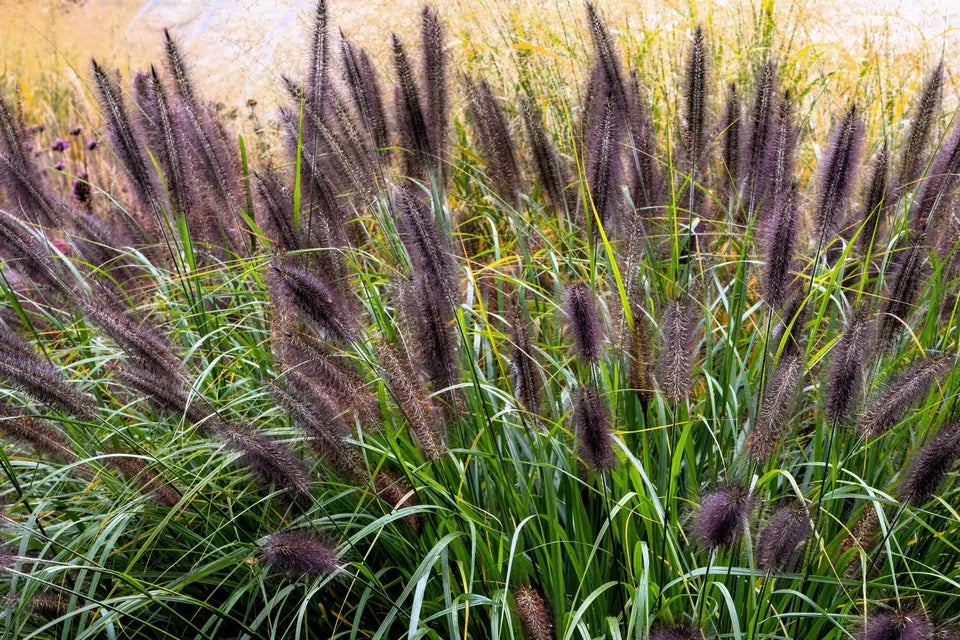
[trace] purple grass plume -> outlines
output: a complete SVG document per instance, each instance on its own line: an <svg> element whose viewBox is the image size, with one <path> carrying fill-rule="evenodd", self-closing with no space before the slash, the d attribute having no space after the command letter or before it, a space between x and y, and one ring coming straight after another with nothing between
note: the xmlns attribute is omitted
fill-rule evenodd
<svg viewBox="0 0 960 640"><path fill-rule="evenodd" d="M630 75L629 100L627 114L627 129L632 147L627 148L627 162L630 169L630 194L632 202L642 219L649 219L656 215L656 207L662 205L664 188L662 171L659 161L656 136L653 123L653 115L643 86L636 71L632 71Z"/></svg>
<svg viewBox="0 0 960 640"><path fill-rule="evenodd" d="M897 609L894 610L868 614L865 622L857 635L857 640L928 640L933 627L921 613Z"/></svg>
<svg viewBox="0 0 960 640"><path fill-rule="evenodd" d="M831 424L842 424L849 416L856 403L861 387L866 366L867 349L870 331L865 308L861 307L853 311L848 319L842 335L832 350L831 362L826 385L826 400L825 413Z"/></svg>
<svg viewBox="0 0 960 640"><path fill-rule="evenodd" d="M955 126L953 131L940 146L932 161L911 208L909 218L911 229L923 232L926 228L929 220L933 218L939 208L946 208L950 200L950 195L960 183L960 126Z"/></svg>
<svg viewBox="0 0 960 640"><path fill-rule="evenodd" d="M929 140L938 116L941 103L944 78L944 62L942 58L937 66L931 71L925 81L919 98L911 114L908 136L902 150L896 188L899 193L903 194L915 189L926 168Z"/></svg>
<svg viewBox="0 0 960 640"><path fill-rule="evenodd" d="M757 563L761 569L771 572L784 572L792 570L798 561L804 544L812 534L812 528L808 511L803 501L796 501L779 509L767 523L761 534L757 548Z"/></svg>
<svg viewBox="0 0 960 640"><path fill-rule="evenodd" d="M692 43L686 70L684 86L684 128L683 135L691 165L697 166L706 147L706 123L708 71L706 37L703 27L699 24L694 30Z"/></svg>
<svg viewBox="0 0 960 640"><path fill-rule="evenodd" d="M397 217L397 224L400 235L410 257L416 272L424 275L437 292L444 297L447 304L455 305L460 296L457 278L457 268L449 247L449 239L440 231L430 204L414 185L394 188L392 198Z"/></svg>
<svg viewBox="0 0 960 640"><path fill-rule="evenodd" d="M704 632L700 629L695 627L682 625L669 627L661 626L655 626L651 631L650 640L705 640Z"/></svg>
<svg viewBox="0 0 960 640"><path fill-rule="evenodd" d="M68 464L77 460L67 440L60 431L47 421L27 415L4 403L0 403L0 433L9 439L18 441L28 445L38 453L55 460Z"/></svg>
<svg viewBox="0 0 960 640"><path fill-rule="evenodd" d="M375 148L386 154L386 149L389 145L389 130L380 81L369 55L365 49L355 47L350 41L343 37L341 41L342 61L347 82L354 104L362 125L371 138Z"/></svg>
<svg viewBox="0 0 960 640"><path fill-rule="evenodd" d="M598 390L592 386L579 388L574 401L573 416L574 429L578 440L580 457L592 470L600 472L612 467L616 461L611 441L613 436L604 402Z"/></svg>
<svg viewBox="0 0 960 640"><path fill-rule="evenodd" d="M882 303L878 320L878 339L882 347L888 347L902 331L926 280L925 275L928 270L927 259L927 244L922 234L914 237L897 258L895 270Z"/></svg>
<svg viewBox="0 0 960 640"><path fill-rule="evenodd" d="M951 423L940 430L914 457L906 471L898 488L899 495L906 501L915 507L921 507L939 491L952 469L960 458L960 423Z"/></svg>
<svg viewBox="0 0 960 640"><path fill-rule="evenodd" d="M679 299L669 302L661 322L660 335L661 352L658 361L656 372L656 379L663 392L668 398L681 399L689 393L693 386L692 370L696 357L698 319L696 313L696 308L690 299Z"/></svg>
<svg viewBox="0 0 960 640"><path fill-rule="evenodd" d="M394 94L395 110L395 118L400 145L405 151L406 172L408 176L418 177L426 175L427 171L436 164L426 116L422 107L423 101L403 45L398 36L393 33L391 43L393 60L397 81Z"/></svg>
<svg viewBox="0 0 960 640"><path fill-rule="evenodd" d="M261 550L261 557L264 563L284 574L311 576L316 575L329 575L338 571L340 567L338 549L327 541L319 539L306 533L297 531L276 533L268 537Z"/></svg>
<svg viewBox="0 0 960 640"><path fill-rule="evenodd" d="M514 389L517 398L524 409L534 415L540 414L542 401L543 385L535 355L535 345L526 316L526 301L522 289L518 289L510 300L507 315Z"/></svg>
<svg viewBox="0 0 960 640"><path fill-rule="evenodd" d="M619 57L602 17L593 3L587 1L586 5L587 19L598 67L603 72L605 83L621 111L625 106L626 95Z"/></svg>
<svg viewBox="0 0 960 640"><path fill-rule="evenodd" d="M628 352L630 357L629 379L631 387L643 406L647 406L654 396L653 365L650 349L650 337L647 325L647 316L635 294L630 302L632 315L634 324L629 336Z"/></svg>
<svg viewBox="0 0 960 640"><path fill-rule="evenodd" d="M581 204L588 228L593 229L599 238L598 223L609 235L618 218L622 205L619 186L622 174L622 153L623 113L613 91L608 87L607 91L598 97L598 107L589 126L584 154L587 184L586 200Z"/></svg>
<svg viewBox="0 0 960 640"><path fill-rule="evenodd" d="M521 585L514 590L514 597L521 623L527 636L531 640L554 640L555 636L553 619L546 601L535 587L528 585Z"/></svg>
<svg viewBox="0 0 960 640"><path fill-rule="evenodd" d="M917 361L905 372L897 376L889 383L884 391L878 394L859 414L859 428L866 438L874 438L884 434L892 428L915 402L926 396L931 386L953 369L954 361L951 356L936 356Z"/></svg>
<svg viewBox="0 0 960 640"><path fill-rule="evenodd" d="M592 364L596 363L602 355L602 345L604 338L603 326L595 295L585 283L576 282L567 286L564 302L564 308L569 336L576 354L586 362Z"/></svg>
<svg viewBox="0 0 960 640"><path fill-rule="evenodd" d="M697 536L704 548L711 551L721 548L730 548L739 541L746 529L754 504L754 498L746 486L732 485L711 492L705 495L701 503L697 526Z"/></svg>
<svg viewBox="0 0 960 640"><path fill-rule="evenodd" d="M789 298L791 291L791 270L794 266L795 255L798 241L798 188L795 181L780 202L775 212L767 225L764 252L763 285L763 297L772 308L781 308Z"/></svg>
<svg viewBox="0 0 960 640"><path fill-rule="evenodd" d="M348 343L354 338L355 332L354 320L348 312L349 306L339 299L338 294L318 278L302 268L275 259L271 265L272 297L280 304L292 304L330 340ZM283 303L276 300L283 299Z"/></svg>
<svg viewBox="0 0 960 640"><path fill-rule="evenodd" d="M439 169L442 174L446 155L446 141L450 115L447 80L447 58L444 45L444 32L436 10L428 6L424 6L421 12L421 40L423 55L423 75L426 98L426 119L429 130L429 136Z"/></svg>
<svg viewBox="0 0 960 640"><path fill-rule="evenodd" d="M817 223L821 241L825 245L830 241L844 215L845 207L856 178L859 159L863 141L863 122L853 105L844 114L832 132L830 145L823 158L816 212Z"/></svg>
<svg viewBox="0 0 960 640"><path fill-rule="evenodd" d="M862 253L866 254L869 247L875 246L879 239L879 233L889 207L889 152L886 140L873 161L873 172L863 199L863 203L859 222L862 226L858 240L858 244Z"/></svg>
<svg viewBox="0 0 960 640"><path fill-rule="evenodd" d="M441 413L427 394L423 391L407 356L401 349L387 344L378 344L377 353L385 374L385 381L390 389L395 401L416 435L422 451L427 459L437 459L445 453L444 433Z"/></svg>
<svg viewBox="0 0 960 640"><path fill-rule="evenodd" d="M149 468L143 459L115 451L114 454L104 459L104 464L115 469L127 480L135 482L143 494L151 496L158 503L167 507L174 507L179 503L180 495L171 485L163 480L156 472Z"/></svg>
<svg viewBox="0 0 960 640"><path fill-rule="evenodd" d="M544 129L541 113L535 102L530 97L522 97L521 102L521 113L527 135L528 144L532 154L541 190L547 197L550 204L556 212L561 213L565 211L567 206L565 191L568 181L566 167L562 164L555 148Z"/></svg>
<svg viewBox="0 0 960 640"><path fill-rule="evenodd" d="M424 273L420 273L410 282L406 282L400 288L402 323L407 326L416 348L418 364L430 380L435 392L452 387L459 381L459 368L457 363L459 350L458 328L455 308L437 292L432 280Z"/></svg>
<svg viewBox="0 0 960 640"><path fill-rule="evenodd" d="M722 176L725 184L738 185L740 181L741 161L741 129L743 117L743 110L736 83L732 81L728 88L722 128L721 132L723 141L722 162Z"/></svg>
<svg viewBox="0 0 960 640"><path fill-rule="evenodd" d="M768 58L755 74L753 103L751 108L745 149L742 155L743 167L741 171L744 183L741 193L741 201L746 204L748 216L752 215L764 193L770 174L770 151L773 147L774 121L776 106L777 67L774 60Z"/></svg>
<svg viewBox="0 0 960 640"><path fill-rule="evenodd" d="M468 102L468 111L480 151L486 167L486 175L496 194L508 204L514 204L521 189L521 176L516 156L515 144L511 135L506 117L490 86L484 78L476 81L466 76L465 80Z"/></svg>
<svg viewBox="0 0 960 640"><path fill-rule="evenodd" d="M754 459L759 462L767 460L776 450L783 438L790 428L789 417L798 386L804 370L803 355L797 352L781 356L776 369L766 389L757 417L756 425L747 438L746 445Z"/></svg>

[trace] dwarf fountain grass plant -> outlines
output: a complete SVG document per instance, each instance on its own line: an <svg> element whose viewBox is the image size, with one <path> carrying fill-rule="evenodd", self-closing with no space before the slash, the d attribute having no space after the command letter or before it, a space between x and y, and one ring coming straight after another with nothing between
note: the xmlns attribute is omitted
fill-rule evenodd
<svg viewBox="0 0 960 640"><path fill-rule="evenodd" d="M765 28L743 57L711 44L709 22L691 29L669 72L657 71L591 3L584 6L588 37L568 39L571 60L589 58L577 92L558 66L540 68L524 53L510 69L459 59L442 10L422 9L419 44L391 36L389 60L379 61L332 27L337 17L318 2L304 74L277 78L286 100L278 115L279 147L262 165L251 165L245 142L205 99L173 32L164 33L165 62L124 80L96 61L89 77L104 129L81 150L79 134L55 140L50 156L38 153L14 94L0 99L0 292L0 439L0 587L5 591L0 638L528 638L532 640L587 638L947 638L960 620L957 463L960 457L955 191L960 180L960 126L940 112L950 64L934 66L902 122L869 82L851 95L833 82L807 78L789 63L793 41ZM813 118L813 103L834 92L832 122Z"/></svg>

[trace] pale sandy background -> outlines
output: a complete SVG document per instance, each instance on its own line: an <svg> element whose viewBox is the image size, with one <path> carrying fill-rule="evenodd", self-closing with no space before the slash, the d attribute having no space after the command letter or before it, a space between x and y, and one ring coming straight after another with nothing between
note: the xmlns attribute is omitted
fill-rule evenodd
<svg viewBox="0 0 960 640"><path fill-rule="evenodd" d="M119 69L142 68L159 57L160 29L169 25L189 52L197 75L207 95L232 105L242 105L250 96L269 101L280 72L299 72L313 0L27 0L0 0L0 72L9 78L64 74L76 69L75 82L84 84L90 54ZM884 55L891 61L923 55L914 64L920 68L944 51L951 76L960 51L960 1L912 0L816 0L812 2L778 2L773 4L779 27L797 39L834 56ZM520 33L535 45L545 26L560 31L566 25L582 23L583 9L579 0L526 0L515 2L488 0L457 0L436 3L448 28L453 56L464 39L500 32ZM732 0L675 3L643 0L597 0L608 20L625 28L638 25L651 32L669 31L688 27L692 15L710 16L715 27L747 29L761 3ZM390 30L414 37L420 0L329 0L333 25L379 55L378 64L386 66L385 43ZM802 14L802 28L794 17ZM547 49L536 54L553 55Z"/></svg>

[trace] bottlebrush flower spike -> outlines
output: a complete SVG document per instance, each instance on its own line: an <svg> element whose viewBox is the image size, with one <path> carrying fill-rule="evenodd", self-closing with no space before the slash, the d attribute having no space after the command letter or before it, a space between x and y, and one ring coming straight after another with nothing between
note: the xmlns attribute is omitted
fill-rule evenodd
<svg viewBox="0 0 960 640"><path fill-rule="evenodd" d="M731 547L742 537L753 509L754 498L746 487L734 485L710 492L702 499L697 527L698 538L703 546L710 551L723 547Z"/></svg>
<svg viewBox="0 0 960 640"><path fill-rule="evenodd" d="M603 71L606 78L606 83L618 106L622 110L625 106L626 94L622 76L620 61L605 24L597 9L591 2L586 2L586 9L589 28L598 64Z"/></svg>
<svg viewBox="0 0 960 640"><path fill-rule="evenodd" d="M723 142L722 163L722 176L725 182L738 186L740 177L741 129L741 123L743 116L743 111L740 99L737 92L737 86L735 82L731 82L728 88L722 131Z"/></svg>
<svg viewBox="0 0 960 640"><path fill-rule="evenodd" d="M378 344L377 349L378 358L383 366L386 381L397 404L409 423L415 434L425 456L430 459L437 459L447 451L444 442L443 426L440 419L440 413L431 400L423 391L406 355L399 349L386 344Z"/></svg>
<svg viewBox="0 0 960 640"><path fill-rule="evenodd" d="M6 404L0 403L0 433L11 439L20 441L30 446L37 452L64 463L72 463L76 458L66 438L49 422L25 414Z"/></svg>
<svg viewBox="0 0 960 640"><path fill-rule="evenodd" d="M858 162L863 141L863 122L857 114L854 104L846 112L834 129L829 149L824 155L817 209L817 222L820 235L824 244L831 240L843 215L847 200L856 178Z"/></svg>
<svg viewBox="0 0 960 640"><path fill-rule="evenodd" d="M904 323L912 310L925 281L924 274L927 269L927 245L922 234L910 240L910 245L903 249L897 266L880 310L878 334L880 344L888 347L904 328Z"/></svg>
<svg viewBox="0 0 960 640"><path fill-rule="evenodd" d="M316 7L311 40L308 79L308 98L311 102L312 108L318 113L323 113L326 105L325 101L328 93L329 57L328 13L325 0L318 0Z"/></svg>
<svg viewBox="0 0 960 640"><path fill-rule="evenodd" d="M953 467L960 458L960 423L953 423L942 428L913 458L899 486L898 492L907 502L919 508L934 496L940 489Z"/></svg>
<svg viewBox="0 0 960 640"><path fill-rule="evenodd" d="M346 77L355 107L360 116L360 121L373 141L375 148L385 151L389 144L389 136L387 120L379 78L366 49L358 49L343 36L341 46L343 64Z"/></svg>
<svg viewBox="0 0 960 640"><path fill-rule="evenodd" d="M804 502L797 501L779 509L769 521L761 534L757 549L758 567L771 572L783 572L792 570L796 564L803 545L812 534L809 514Z"/></svg>
<svg viewBox="0 0 960 640"><path fill-rule="evenodd" d="M826 387L826 405L825 410L828 420L833 424L841 423L847 418L857 399L860 389L866 364L866 353L869 329L865 309L862 307L855 310L848 319L842 336L834 347Z"/></svg>
<svg viewBox="0 0 960 640"><path fill-rule="evenodd" d="M627 149L627 163L631 170L630 187L631 200L642 218L646 219L655 216L655 208L661 204L663 197L663 178L658 156L657 143L650 106L636 71L630 73L630 89L627 116L627 125L633 147Z"/></svg>
<svg viewBox="0 0 960 640"><path fill-rule="evenodd" d="M349 342L353 339L355 330L353 320L347 316L343 303L339 302L333 290L318 278L301 268L276 260L271 263L272 296L288 299L330 339L343 342Z"/></svg>
<svg viewBox="0 0 960 640"><path fill-rule="evenodd" d="M859 428L867 438L873 438L884 434L897 423L912 404L927 394L931 385L952 370L954 362L951 356L940 356L917 361L905 372L894 378L883 392L877 395L875 399L862 410L859 417Z"/></svg>
<svg viewBox="0 0 960 640"><path fill-rule="evenodd" d="M573 417L574 427L579 443L580 456L593 471L602 471L613 466L615 462L615 457L611 442L612 434L603 400L594 386L580 388L575 399Z"/></svg>
<svg viewBox="0 0 960 640"><path fill-rule="evenodd" d="M777 209L767 227L763 275L763 295L770 307L781 308L790 296L791 270L794 262L797 239L798 205L798 188L795 181L785 196L781 198Z"/></svg>
<svg viewBox="0 0 960 640"><path fill-rule="evenodd" d="M769 159L774 128L773 117L775 112L777 72L775 62L769 58L760 68L755 76L754 100L751 108L750 127L747 146L743 158L744 166L741 173L744 177L744 186L741 193L741 199L745 204L750 215L757 206L764 193L770 172Z"/></svg>
<svg viewBox="0 0 960 640"><path fill-rule="evenodd" d="M698 628L687 626L674 626L672 627L656 627L651 631L650 640L704 640L704 634L702 630Z"/></svg>
<svg viewBox="0 0 960 640"><path fill-rule="evenodd" d="M421 12L421 38L423 54L423 73L426 97L426 117L437 162L441 170L446 156L446 141L449 119L449 104L446 73L447 61L444 45L444 33L437 12L429 6L424 6Z"/></svg>
<svg viewBox="0 0 960 640"><path fill-rule="evenodd" d="M685 128L684 137L686 142L691 164L695 166L699 161L706 145L707 57L705 32L702 26L698 25L694 31L691 50L687 65L685 81Z"/></svg>
<svg viewBox="0 0 960 640"><path fill-rule="evenodd" d="M621 146L623 114L618 107L618 102L612 91L607 91L600 99L594 120L590 124L586 147L584 151L588 191L581 207L589 228L597 229L597 218L600 224L609 234L616 222L622 205L618 187L622 171L622 151Z"/></svg>
<svg viewBox="0 0 960 640"><path fill-rule="evenodd" d="M526 633L530 640L551 640L555 639L553 619L546 602L538 590L530 585L522 585L517 587L514 593L514 597L521 622Z"/></svg>
<svg viewBox="0 0 960 640"><path fill-rule="evenodd" d="M292 531L274 534L268 537L260 552L264 562L282 573L305 575L328 575L336 572L340 568L338 550L333 545L302 532Z"/></svg>
<svg viewBox="0 0 960 640"><path fill-rule="evenodd" d="M543 385L535 355L535 345L529 329L526 317L526 302L522 289L518 289L509 303L508 315L510 343L515 394L522 407L536 416L540 413Z"/></svg>
<svg viewBox="0 0 960 640"><path fill-rule="evenodd" d="M592 364L598 362L602 351L603 329L595 297L586 284L579 282L568 285L565 295L564 307L569 333L576 353L585 361Z"/></svg>
<svg viewBox="0 0 960 640"><path fill-rule="evenodd" d="M422 106L422 100L403 46L397 34L392 34L391 44L397 81L395 89L395 118L401 146L406 150L406 173L410 176L423 176L430 167L435 165L433 147Z"/></svg>
<svg viewBox="0 0 960 640"><path fill-rule="evenodd" d="M136 482L142 492L147 495L151 495L159 504L169 507L174 507L179 503L180 497L178 493L155 472L149 468L143 459L119 452L115 452L104 460L104 464L117 470L125 479Z"/></svg>
<svg viewBox="0 0 960 640"><path fill-rule="evenodd" d="M403 187L396 187L393 192L393 203L397 213L397 225L416 272L424 274L434 288L446 298L447 304L455 304L459 297L456 266L450 251L448 239L441 233L429 204L413 185Z"/></svg>
<svg viewBox="0 0 960 640"><path fill-rule="evenodd" d="M927 160L927 150L931 133L940 109L944 76L944 63L943 58L929 74L925 81L919 98L910 119L909 133L902 152L896 189L902 194L915 188L924 171Z"/></svg>
<svg viewBox="0 0 960 640"><path fill-rule="evenodd" d="M767 460L774 452L789 428L788 419L799 382L804 370L803 358L800 353L792 353L782 356L768 386L757 417L757 423L746 440L746 444L753 458L760 462Z"/></svg>
<svg viewBox="0 0 960 640"><path fill-rule="evenodd" d="M695 313L695 308L690 300L675 300L669 303L663 318L660 331L661 352L656 373L657 380L664 394L669 398L680 399L689 393L693 385L692 370L696 355L698 318Z"/></svg>
<svg viewBox="0 0 960 640"><path fill-rule="evenodd" d="M479 82L465 77L469 110L469 114L487 171L487 176L497 195L510 204L514 203L521 189L521 175L517 162L514 142L510 133L506 118L487 81L482 78Z"/></svg>
<svg viewBox="0 0 960 640"><path fill-rule="evenodd" d="M879 231L889 204L888 196L889 153L886 140L874 160L874 168L870 182L863 199L864 204L860 218L862 228L858 237L858 243L862 252L866 253L868 247L877 243Z"/></svg>
<svg viewBox="0 0 960 640"><path fill-rule="evenodd" d="M895 610L869 614L865 623L857 636L857 640L928 640L932 627L928 621L919 613L897 609Z"/></svg>
<svg viewBox="0 0 960 640"><path fill-rule="evenodd" d="M563 192L567 182L565 167L561 164L555 148L544 130L541 113L533 101L527 97L522 97L521 102L521 112L529 144L542 191L546 194L551 206L558 212L564 212L566 208L566 200Z"/></svg>

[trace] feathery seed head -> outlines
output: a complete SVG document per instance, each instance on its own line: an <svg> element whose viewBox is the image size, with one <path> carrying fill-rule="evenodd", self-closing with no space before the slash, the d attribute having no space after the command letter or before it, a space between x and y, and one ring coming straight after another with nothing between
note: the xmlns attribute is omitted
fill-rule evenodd
<svg viewBox="0 0 960 640"><path fill-rule="evenodd" d="M328 542L302 532L290 531L278 533L268 537L261 550L261 556L264 562L282 573L301 575L328 575L334 573L340 568L337 548Z"/></svg>
<svg viewBox="0 0 960 640"><path fill-rule="evenodd" d="M767 571L774 572L790 571L796 563L803 545L812 533L809 514L804 502L798 501L780 508L769 521L761 534L757 549L758 566Z"/></svg>
<svg viewBox="0 0 960 640"><path fill-rule="evenodd" d="M553 620L546 602L538 590L530 585L521 585L514 591L514 596L521 622L530 640L554 640L554 629Z"/></svg>
<svg viewBox="0 0 960 640"><path fill-rule="evenodd" d="M581 457L593 471L602 471L613 466L615 462L615 457L611 442L612 434L603 400L595 386L585 387L579 389L575 399L573 417L574 427L579 443L579 451Z"/></svg>
<svg viewBox="0 0 960 640"><path fill-rule="evenodd" d="M703 546L710 551L723 547L731 547L740 539L745 530L754 505L754 498L745 486L733 485L707 493L702 500L697 527L698 538Z"/></svg>
<svg viewBox="0 0 960 640"><path fill-rule="evenodd" d="M578 356L588 363L594 363L598 361L602 353L603 329L595 296L585 283L577 282L568 285L565 293L564 310L566 315L567 325L574 348Z"/></svg>

